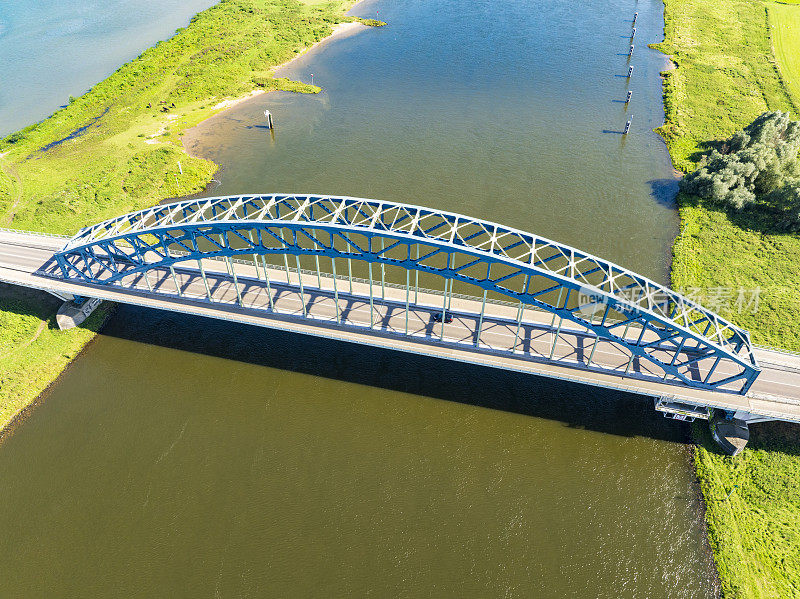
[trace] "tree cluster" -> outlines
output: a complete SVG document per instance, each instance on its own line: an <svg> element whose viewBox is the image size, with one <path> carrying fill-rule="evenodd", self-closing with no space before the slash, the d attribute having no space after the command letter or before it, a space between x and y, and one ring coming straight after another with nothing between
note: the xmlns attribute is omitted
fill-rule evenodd
<svg viewBox="0 0 800 599"><path fill-rule="evenodd" d="M778 223L793 230L800 229L800 138L800 122L791 120L789 114L776 111L764 113L742 131L738 132L703 158L698 169L685 177L681 183L681 190L739 210L751 205L756 205L774 212Z"/></svg>

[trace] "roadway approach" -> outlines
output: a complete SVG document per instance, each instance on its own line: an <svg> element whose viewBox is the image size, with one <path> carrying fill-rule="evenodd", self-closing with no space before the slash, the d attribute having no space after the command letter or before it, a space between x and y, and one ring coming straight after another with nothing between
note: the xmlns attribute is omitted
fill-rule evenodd
<svg viewBox="0 0 800 599"><path fill-rule="evenodd" d="M773 420L800 422L800 355L752 345L747 333L690 301L616 265L536 236L450 213L371 200L273 194L190 200L125 215L82 230L72 238L9 230L0 231L0 281L46 291L68 301L92 298L232 321L521 372L634 393L652 398L657 409L677 419L709 418L713 411L745 423ZM435 290L420 284L420 272L426 281L441 280Z"/></svg>

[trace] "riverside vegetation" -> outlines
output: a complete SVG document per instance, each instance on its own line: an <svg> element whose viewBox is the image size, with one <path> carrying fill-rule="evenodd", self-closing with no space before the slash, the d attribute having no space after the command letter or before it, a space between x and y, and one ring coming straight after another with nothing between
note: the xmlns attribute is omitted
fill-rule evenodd
<svg viewBox="0 0 800 599"><path fill-rule="evenodd" d="M800 5L746 0L665 0L665 41L655 47L672 56L677 68L665 73L665 124L660 130L667 143L675 166L686 173L696 170L705 155L763 113L777 110L796 114L800 101L800 29L790 27L800 22ZM696 469L705 501L709 539L715 556L723 597L750 598L800 598L800 436L795 425L765 424L753 426L749 445L739 457L732 459L718 454L703 427L697 427ZM685 192L678 195L681 229L673 248L672 286L706 293L716 289L761 289L757 312L731 310L728 316L751 331L754 342L796 350L800 350L800 259L800 235L790 231L789 220L769 199L770 189L752 186L752 197L740 190L732 196L724 189L716 199L706 187L707 200ZM703 172L688 179L684 190L702 191ZM741 210L735 205L740 199L751 206ZM777 31L774 54L772 33ZM720 160L731 165L733 157ZM734 205L719 200L726 196Z"/></svg>
<svg viewBox="0 0 800 599"><path fill-rule="evenodd" d="M241 96L256 89L317 93L318 87L271 76L274 68L331 34L334 24L361 19L344 16L355 0L320 2L316 0L225 0L198 14L170 39L155 45L46 119L0 140L0 226L70 235L83 226L168 199L202 191L218 168L212 162L186 155L181 144L182 132L222 109L221 99ZM0 297L0 430L18 411L32 402L91 338L102 320L102 312L72 333L57 336L55 321L56 301L42 301L42 296L2 285Z"/></svg>

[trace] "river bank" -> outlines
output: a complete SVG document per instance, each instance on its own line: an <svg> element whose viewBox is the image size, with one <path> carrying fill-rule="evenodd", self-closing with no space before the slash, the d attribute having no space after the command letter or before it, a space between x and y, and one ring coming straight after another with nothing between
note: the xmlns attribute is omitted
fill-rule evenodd
<svg viewBox="0 0 800 599"><path fill-rule="evenodd" d="M185 130L255 94L272 89L316 93L319 87L272 76L275 70L331 38L364 26L344 14L357 3L353 0L320 3L289 0L262 0L254 3L227 2L213 6L193 17L188 27L179 29L173 37L155 45L47 119L0 140L4 166L0 171L0 220L14 228L69 234L86 225L114 215L202 191L218 169L214 163L185 154L181 139ZM0 339L0 354L7 355L0 364L0 431L36 400L93 337L105 311L68 335L58 335L53 321L58 304L45 295L6 288L0 290L0 318L4 335ZM247 41L257 36L259 45Z"/></svg>
<svg viewBox="0 0 800 599"><path fill-rule="evenodd" d="M703 0L665 0L665 42L656 46L675 60L677 69L664 73L665 125L658 130L666 140L675 166L684 173L694 169L707 142L728 137L766 110L796 111L798 98L792 98L775 63L768 17L772 3L725 0L714 3ZM749 447L736 459L725 458L714 449L705 430L697 428L696 469L705 500L709 539L714 553L724 597L795 597L800 595L800 442L795 427L772 423L753 425ZM759 300L757 310L736 311L731 300L719 311L750 331L754 342L794 350L800 349L797 315L800 311L800 275L797 258L800 253L800 236L785 234L765 219L729 212L682 194L678 196L681 229L673 247L672 286L697 291L703 298L734 295L739 289L758 290ZM787 6L781 12L800 8Z"/></svg>

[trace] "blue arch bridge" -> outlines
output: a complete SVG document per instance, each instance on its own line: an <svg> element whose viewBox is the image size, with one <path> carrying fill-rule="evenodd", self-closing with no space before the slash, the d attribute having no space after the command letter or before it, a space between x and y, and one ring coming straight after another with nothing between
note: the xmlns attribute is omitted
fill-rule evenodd
<svg viewBox="0 0 800 599"><path fill-rule="evenodd" d="M774 419L800 421L800 358L791 354L753 346L748 332L675 291L615 264L569 246L524 231L459 214L412 205L357 198L316 195L272 194L193 199L133 212L85 228L70 238L11 231L0 232L0 280L46 290L61 297L106 299L219 318L505 368L641 393L655 398L657 409L681 418L707 417L712 407L747 421Z"/></svg>

